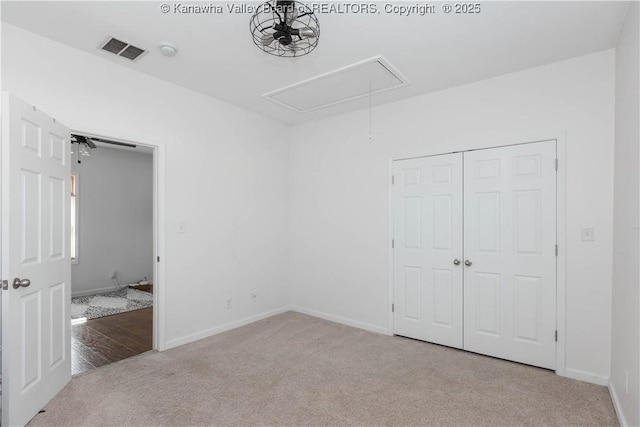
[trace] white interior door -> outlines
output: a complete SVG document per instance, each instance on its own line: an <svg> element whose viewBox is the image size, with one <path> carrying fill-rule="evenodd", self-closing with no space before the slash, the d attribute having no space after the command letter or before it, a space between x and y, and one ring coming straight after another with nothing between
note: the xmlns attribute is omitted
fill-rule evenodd
<svg viewBox="0 0 640 427"><path fill-rule="evenodd" d="M405 336L450 346L461 348L463 335L462 284L462 188L462 153L403 160L394 162L393 208L394 212L394 333Z"/></svg>
<svg viewBox="0 0 640 427"><path fill-rule="evenodd" d="M547 368L555 369L556 289L556 150L555 141L543 142L467 152L464 155L464 247L465 257L464 280L464 349L476 352Z"/></svg>
<svg viewBox="0 0 640 427"><path fill-rule="evenodd" d="M70 292L69 225L70 133L67 128L13 96L2 93L2 279L8 282L3 288L2 307L2 424L6 426L25 425L70 379Z"/></svg>

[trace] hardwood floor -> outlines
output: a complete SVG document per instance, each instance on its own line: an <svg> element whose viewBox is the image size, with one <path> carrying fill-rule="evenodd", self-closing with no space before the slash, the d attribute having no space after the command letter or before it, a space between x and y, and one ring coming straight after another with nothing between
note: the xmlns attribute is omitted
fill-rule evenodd
<svg viewBox="0 0 640 427"><path fill-rule="evenodd" d="M82 324L72 325L71 349L72 376L102 366L143 353L152 349L153 308L147 308L90 320Z"/></svg>

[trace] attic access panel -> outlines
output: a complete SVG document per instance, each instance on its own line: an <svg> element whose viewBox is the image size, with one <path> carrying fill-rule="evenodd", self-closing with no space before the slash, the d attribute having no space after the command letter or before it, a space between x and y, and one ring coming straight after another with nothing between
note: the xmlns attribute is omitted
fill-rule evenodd
<svg viewBox="0 0 640 427"><path fill-rule="evenodd" d="M337 70L264 94L263 97L298 112L303 113L338 104L385 91L399 88L408 84L407 79L388 62L383 57L379 56Z"/></svg>

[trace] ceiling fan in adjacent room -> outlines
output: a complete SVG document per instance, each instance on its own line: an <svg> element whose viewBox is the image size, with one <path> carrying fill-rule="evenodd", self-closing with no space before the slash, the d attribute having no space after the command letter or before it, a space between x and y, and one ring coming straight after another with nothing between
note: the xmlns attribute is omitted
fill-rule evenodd
<svg viewBox="0 0 640 427"><path fill-rule="evenodd" d="M91 157L90 150L98 148L95 142L115 145L133 148L135 149L136 145L120 142L108 140L96 137L92 137L76 134L71 134L71 140L72 147L71 154L75 154L76 147L74 147L74 144L77 144L77 162L81 163L80 156L84 156Z"/></svg>
<svg viewBox="0 0 640 427"><path fill-rule="evenodd" d="M302 3L291 0L271 0L258 7L250 22L250 28L254 43L262 50L275 56L296 57L306 55L317 47L320 33L320 29L318 19L310 8Z"/></svg>
<svg viewBox="0 0 640 427"><path fill-rule="evenodd" d="M71 134L71 154L73 155L77 150L77 161L80 165L81 161L80 156L86 156L90 157L90 149L94 149L98 147L95 144L90 138L80 135L75 134ZM74 144L77 144L77 147L74 147Z"/></svg>

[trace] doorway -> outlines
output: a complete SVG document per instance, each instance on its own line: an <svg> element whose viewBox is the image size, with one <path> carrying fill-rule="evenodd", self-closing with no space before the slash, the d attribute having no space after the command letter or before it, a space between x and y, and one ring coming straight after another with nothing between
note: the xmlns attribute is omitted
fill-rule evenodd
<svg viewBox="0 0 640 427"><path fill-rule="evenodd" d="M394 161L394 183L392 193L393 227L393 323L396 334L551 369L556 368L556 264L557 260L556 215L556 140Z"/></svg>
<svg viewBox="0 0 640 427"><path fill-rule="evenodd" d="M154 289L155 264L154 259L154 182L155 148L128 142L72 132L70 203L71 257L71 360L72 374L76 375L153 349Z"/></svg>
<svg viewBox="0 0 640 427"><path fill-rule="evenodd" d="M2 384L1 425L24 425L71 380L71 326L70 315L71 297L70 224L71 130L62 123L13 95L2 92L2 141L0 153L1 201L1 225L2 319L1 326ZM162 292L163 269L159 263L164 234L157 225L163 214L163 192L157 190L164 185L163 151L160 145L144 145L153 151L152 229L153 295L153 348L164 349L163 315L163 298L158 298L156 287ZM81 133L95 139L99 136ZM111 140L122 144L128 141Z"/></svg>

